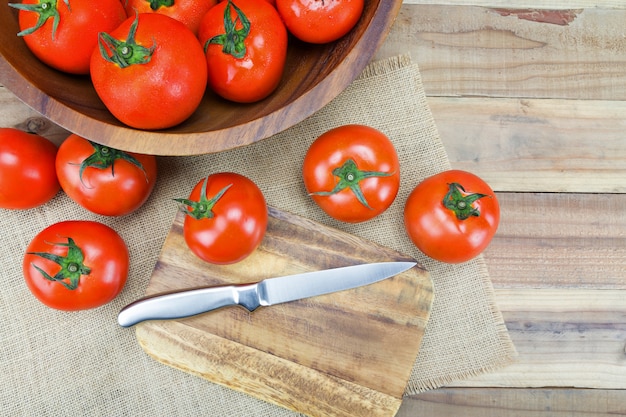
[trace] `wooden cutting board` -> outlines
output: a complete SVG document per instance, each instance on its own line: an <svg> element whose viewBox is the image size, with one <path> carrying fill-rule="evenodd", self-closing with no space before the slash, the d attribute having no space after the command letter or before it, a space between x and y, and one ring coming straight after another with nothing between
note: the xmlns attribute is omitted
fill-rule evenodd
<svg viewBox="0 0 626 417"><path fill-rule="evenodd" d="M136 335L142 347L150 356L163 363L264 400L312 416L394 416L398 409L428 321L433 295L432 283L429 274L420 266L392 278L364 287L264 308L251 313L242 308L232 307L180 320L142 322L136 326ZM255 282L265 278L322 269L379 261L413 260L404 255L348 234L271 207L267 233L261 245L251 256L234 265L220 266L208 264L195 257L186 246L182 233L183 214L179 212L167 237L147 289L147 295L207 285Z"/></svg>

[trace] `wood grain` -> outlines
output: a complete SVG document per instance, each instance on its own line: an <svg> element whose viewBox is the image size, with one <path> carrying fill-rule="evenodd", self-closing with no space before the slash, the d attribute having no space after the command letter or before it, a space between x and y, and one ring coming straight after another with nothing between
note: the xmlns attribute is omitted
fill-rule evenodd
<svg viewBox="0 0 626 417"><path fill-rule="evenodd" d="M458 98L432 97L427 100L433 113L440 135L453 167L473 172L482 177L497 191L533 192L626 193L626 148L624 144L624 133L626 129L626 102L618 101L482 98Z"/></svg>
<svg viewBox="0 0 626 417"><path fill-rule="evenodd" d="M60 127L26 105L4 86L0 86L0 127L13 127L22 130L42 135L58 145L71 133Z"/></svg>
<svg viewBox="0 0 626 417"><path fill-rule="evenodd" d="M512 9L535 9L564 10L575 8L591 9L595 8L608 9L626 9L626 4L621 0L551 0L549 1L541 0L450 0L429 0L428 4L440 6L446 5L467 6L498 7L504 7ZM422 4L425 2L419 0L403 0L403 4L407 5Z"/></svg>
<svg viewBox="0 0 626 417"><path fill-rule="evenodd" d="M626 18L626 10L593 8L581 10L572 22L564 26L518 19L489 8L472 6L412 5L405 4L377 57L382 58L400 53L409 53L418 64L430 106L453 167L478 173L497 191L532 192L625 193L626 159L623 137L626 107L624 95L626 50L619 24Z"/></svg>
<svg viewBox="0 0 626 417"><path fill-rule="evenodd" d="M401 53L409 53L419 64L426 93L430 96L457 96L608 100L626 100L626 49L621 28L626 18L626 10L589 8L578 11L574 20L566 26L532 21L505 15L492 8L468 6L404 5L381 50L375 55L380 58Z"/></svg>
<svg viewBox="0 0 626 417"><path fill-rule="evenodd" d="M396 417L430 416L445 417L498 417L507 416L524 417L559 416L582 417L609 417L619 415L626 415L626 391L620 390L593 390L564 388L524 389L514 389L472 388L467 389L453 388L443 388L406 399Z"/></svg>
<svg viewBox="0 0 626 417"><path fill-rule="evenodd" d="M497 371L456 383L455 386L478 387L565 387L611 389L626 389L626 381L623 376L626 371L626 303L624 299L624 290L582 289L569 288L563 289L495 289L496 300L504 318L512 340L520 355L513 364Z"/></svg>
<svg viewBox="0 0 626 417"><path fill-rule="evenodd" d="M16 36L18 28L15 10L7 7L8 0L0 3L5 12L0 15L0 81L31 107L57 124L88 139L122 150L159 155L184 155L216 152L241 146L266 138L296 124L320 109L348 86L364 69L388 32L401 5L401 0L375 0L366 2L361 18L352 31L338 41L322 45L307 44L290 39L287 60L282 80L276 91L264 100L246 105L229 102L208 91L196 112L186 122L172 128L153 132L131 129L115 119L99 99L88 77L78 77L62 73L44 65L30 53L22 39Z"/></svg>
<svg viewBox="0 0 626 417"><path fill-rule="evenodd" d="M211 313L180 320L146 322L137 326L137 337L145 351L161 362L285 407L312 415L344 415L393 416L400 405L407 381L418 351L429 315L433 292L429 275L425 270L414 268L392 278L364 287L265 308L251 313L239 308L222 309ZM264 278L360 263L409 259L398 253L336 230L272 208L267 234L258 250L242 262L226 266L209 265L195 257L186 246L182 233L183 214L178 213L166 240L147 289L148 294L216 284L255 282Z"/></svg>
<svg viewBox="0 0 626 417"><path fill-rule="evenodd" d="M626 290L626 194L497 193L501 206L501 223L494 239L485 254L492 282L497 289L524 289L528 288L557 289L563 291L563 298L567 298L569 289Z"/></svg>
<svg viewBox="0 0 626 417"><path fill-rule="evenodd" d="M486 178L499 193L503 216L499 231L485 255L497 300L519 354L518 362L506 369L406 399L397 416L483 416L626 415L624 383L626 337L624 299L626 271L626 219L623 212L626 163L624 133L624 65L625 53L621 23L626 15L624 2L436 1L427 5L407 0L378 58L409 52L419 66L430 106L453 167L470 170ZM561 25L525 19L493 10L500 7L513 8L562 9L574 19ZM530 389L526 387L576 387L580 389Z"/></svg>

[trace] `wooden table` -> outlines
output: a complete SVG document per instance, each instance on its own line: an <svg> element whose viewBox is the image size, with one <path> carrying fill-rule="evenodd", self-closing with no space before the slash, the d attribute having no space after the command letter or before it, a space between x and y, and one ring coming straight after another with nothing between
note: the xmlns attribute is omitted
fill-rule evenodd
<svg viewBox="0 0 626 417"><path fill-rule="evenodd" d="M406 0L396 22L377 59L407 52L419 64L429 103L453 167L472 171L486 179L497 192L503 209L499 232L485 255L501 311L520 356L516 362L504 369L406 399L398 416L481 416L626 415L626 1L491 1L455 2L433 0L427 5L414 0ZM60 142L68 133L38 116L4 88L0 86L0 125L28 128Z"/></svg>
<svg viewBox="0 0 626 417"><path fill-rule="evenodd" d="M453 167L473 171L487 180L497 192L502 206L501 227L485 256L498 301L519 356L516 363L502 370L407 399L398 416L481 416L626 415L626 1L430 1L427 6L416 0L406 1L378 58L408 52L419 65L429 103ZM563 11L527 10L541 7Z"/></svg>

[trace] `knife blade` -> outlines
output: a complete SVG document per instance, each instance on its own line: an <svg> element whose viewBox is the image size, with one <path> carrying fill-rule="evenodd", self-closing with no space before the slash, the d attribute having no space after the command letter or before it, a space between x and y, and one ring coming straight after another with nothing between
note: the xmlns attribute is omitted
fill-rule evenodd
<svg viewBox="0 0 626 417"><path fill-rule="evenodd" d="M416 262L385 262L362 264L265 279L256 283L246 284L213 286L156 295L140 299L124 307L118 315L118 323L123 327L129 327L146 320L158 320L183 318L230 306L241 306L251 312L262 306L268 306L350 289L375 283L406 271L415 266Z"/></svg>

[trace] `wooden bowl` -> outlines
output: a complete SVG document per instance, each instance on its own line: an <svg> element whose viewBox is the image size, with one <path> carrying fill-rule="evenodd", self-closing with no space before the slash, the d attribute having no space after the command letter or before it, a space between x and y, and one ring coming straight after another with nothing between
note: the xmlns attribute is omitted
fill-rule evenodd
<svg viewBox="0 0 626 417"><path fill-rule="evenodd" d="M61 127L96 142L121 150L158 155L191 155L218 152L253 143L289 128L317 111L338 95L361 73L385 38L402 4L402 0L366 0L362 17L355 28L340 40L326 45L309 45L291 38L284 76L277 90L269 97L257 103L244 105L228 102L208 91L198 109L188 120L173 128L156 131L134 130L115 119L99 99L87 76L73 76L55 70L40 62L28 49L22 39L18 37L17 11L7 5L8 1L2 0L0 18L0 82L28 105Z"/></svg>

